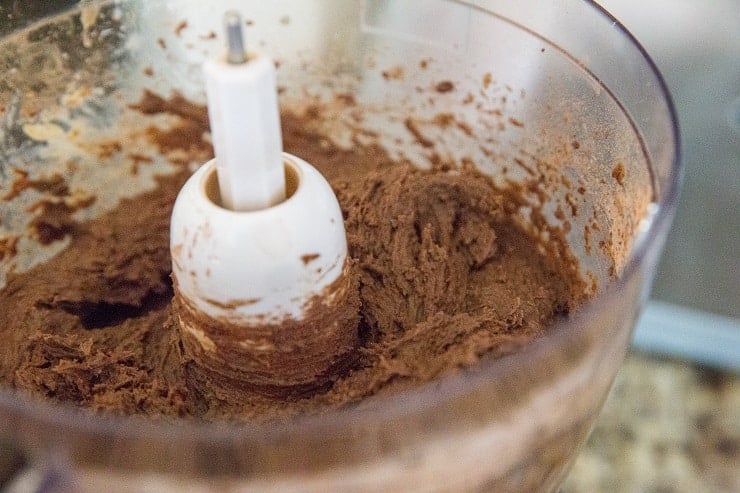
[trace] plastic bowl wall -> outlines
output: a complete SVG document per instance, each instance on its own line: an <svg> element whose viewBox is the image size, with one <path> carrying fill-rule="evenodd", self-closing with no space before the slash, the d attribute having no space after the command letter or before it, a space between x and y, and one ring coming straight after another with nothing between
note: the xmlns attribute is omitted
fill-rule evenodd
<svg viewBox="0 0 740 493"><path fill-rule="evenodd" d="M0 103L4 116L0 146L0 194L12 188L13 168L37 175L63 172L71 185L97 193L95 203L77 213L81 220L113 208L119 199L154 187L154 175L174 170L166 155L137 174L128 173L124 154L99 158L89 146L149 124L128 108L146 88L166 96L175 89L196 102L204 99L199 63L222 49L221 16L227 8L238 8L249 18L248 43L276 56L282 107L298 112L319 104L328 116L317 125L339 145L350 145L357 107L363 110L362 127L391 153L424 167L441 158L461 165L472 162L502 187L521 186L523 201L515 213L539 235L563 233L595 295L583 309L522 352L484 363L401 395L378 398L367 405L272 426L151 422L136 418L95 416L21 396L7 389L0 390L0 433L27 454L36 468L82 491L143 491L151 487L175 491L243 490L358 491L435 490L462 491L555 491L588 433L622 362L636 318L646 298L676 204L679 177L678 134L672 104L659 74L636 40L593 2L517 0L405 2L376 0L331 2L314 0L184 2L131 0L87 3L41 21L24 17L4 26L0 63L6 76L0 85ZM28 233L28 195L6 200L0 213L0 238L18 237L18 254L0 259L0 290L5 277L40 262L64 248L64 241L41 246ZM444 112L465 123L450 131L432 123ZM432 150L404 127L411 114L420 132L435 143ZM83 128L84 145L70 145L69 128ZM337 94L351 95L352 105L335 104ZM74 171L61 167L73 159Z"/></svg>

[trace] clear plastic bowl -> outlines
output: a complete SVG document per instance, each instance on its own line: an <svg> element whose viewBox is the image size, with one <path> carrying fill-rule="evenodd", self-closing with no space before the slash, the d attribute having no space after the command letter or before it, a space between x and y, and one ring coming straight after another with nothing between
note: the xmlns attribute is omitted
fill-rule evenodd
<svg viewBox="0 0 740 493"><path fill-rule="evenodd" d="M12 187L13 169L49 174L72 158L77 165L65 175L73 188L96 191L98 199L75 216L85 220L115 206L118 199L154 187L153 175L173 170L165 158L137 174L123 173L124 157L92 155L85 148L145 124L127 108L147 88L164 95L175 89L194 101L204 101L199 63L221 50L221 16L227 8L237 7L249 18L248 43L272 53L278 61L282 106L300 111L310 104L323 104L332 114L319 125L337 144L350 146L356 108L363 108L362 126L392 153L426 167L434 157L403 126L410 114L444 157L461 163L469 159L501 185L530 184L516 215L540 234L564 234L595 294L583 309L524 350L400 394L378 398L370 404L275 425L177 424L91 414L0 389L0 435L22 452L48 482L84 491L411 491L555 491L596 418L624 356L636 318L647 297L676 204L680 174L678 131L674 110L662 78L642 48L619 23L592 1L568 0L544 3L533 0L430 1L350 0L213 1L85 1L61 13L48 11L11 12L2 23L0 104L4 117L0 147L0 194ZM0 214L0 239L17 236L17 254L0 259L0 289L8 273L26 269L65 248L65 241L43 247L28 236L27 196L4 201ZM439 112L449 112L466 125L444 133L430 123ZM83 127L86 145L69 146L68 131ZM338 94L351 94L355 107L332 105Z"/></svg>

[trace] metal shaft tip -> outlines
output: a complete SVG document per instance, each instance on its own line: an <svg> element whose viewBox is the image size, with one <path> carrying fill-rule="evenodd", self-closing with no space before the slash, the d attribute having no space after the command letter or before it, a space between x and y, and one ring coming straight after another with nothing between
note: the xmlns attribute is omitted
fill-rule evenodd
<svg viewBox="0 0 740 493"><path fill-rule="evenodd" d="M245 52L242 28L242 18L238 11L230 10L224 16L224 22L226 31L227 47L227 59L230 64L241 64L247 62L247 57Z"/></svg>

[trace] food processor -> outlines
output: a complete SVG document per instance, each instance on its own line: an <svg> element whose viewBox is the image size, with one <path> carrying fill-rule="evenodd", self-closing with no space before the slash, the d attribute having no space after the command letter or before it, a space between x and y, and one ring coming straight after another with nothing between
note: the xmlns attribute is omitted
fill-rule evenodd
<svg viewBox="0 0 740 493"><path fill-rule="evenodd" d="M637 316L648 295L658 259L675 209L680 178L678 130L673 107L661 76L638 42L612 17L592 1L459 0L364 0L192 1L89 0L40 11L3 7L0 97L3 122L0 141L0 291L7 277L49 260L69 244L63 224L47 238L30 229L39 199L61 201L43 186L17 194L18 183L27 177L62 175L71 191L61 202L80 221L101 216L122 200L156 188L156 177L188 165L194 171L209 155L153 148L143 129L173 125L172 115L142 115L133 108L145 91L204 104L202 64L223 50L222 17L231 8L244 13L247 43L273 55L281 109L302 115L321 113L310 125L340 148L373 142L394 158L427 170L441 160L488 174L497 187L517 192L512 217L561 256L563 242L574 255L591 299L579 310L522 350L442 377L418 388L377 398L356 407L266 425L159 420L98 414L0 389L0 438L17 452L39 484L62 491L555 491L589 432L623 360ZM439 115L451 115L455 125L441 123Z"/></svg>

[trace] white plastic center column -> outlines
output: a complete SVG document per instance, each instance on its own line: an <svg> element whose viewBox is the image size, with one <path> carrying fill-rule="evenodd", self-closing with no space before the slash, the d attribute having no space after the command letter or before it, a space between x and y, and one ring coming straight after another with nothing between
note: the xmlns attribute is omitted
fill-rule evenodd
<svg viewBox="0 0 740 493"><path fill-rule="evenodd" d="M209 116L214 147L217 158L218 181L223 205L230 210L241 211L253 211L272 206L285 200L285 176L282 154L282 141L276 87L276 75L273 61L264 54L254 52L248 54L244 51L240 15L230 11L225 18L228 46L228 53L219 59L206 61L204 67Z"/></svg>
<svg viewBox="0 0 740 493"><path fill-rule="evenodd" d="M253 327L285 320L302 321L311 301L319 300L327 304L338 298L335 282L342 277L346 265L347 245L342 212L330 185L318 171L305 161L283 152L274 63L267 55L243 50L240 15L229 12L226 16L228 51L222 58L204 64L210 122L216 157L196 171L180 191L174 207L171 223L171 249L177 293L194 311L238 326ZM295 187L286 198L286 175L289 171ZM217 180L220 197L214 197L212 184ZM197 326L184 329L203 338ZM247 337L244 341L246 346L252 344ZM204 341L204 347L216 346Z"/></svg>

